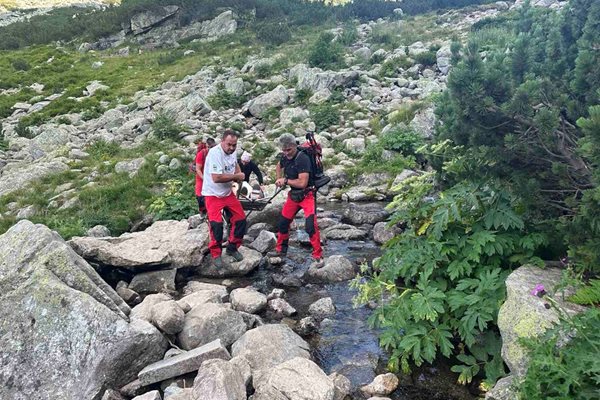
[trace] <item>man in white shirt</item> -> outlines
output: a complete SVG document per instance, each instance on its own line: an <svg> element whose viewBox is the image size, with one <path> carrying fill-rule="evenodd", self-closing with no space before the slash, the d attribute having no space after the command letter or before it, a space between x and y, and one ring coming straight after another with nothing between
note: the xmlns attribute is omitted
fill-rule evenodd
<svg viewBox="0 0 600 400"><path fill-rule="evenodd" d="M235 152L239 135L236 131L228 129L223 133L220 145L210 148L204 167L204 179L202 187L202 195L204 196L208 215L210 239L209 247L214 265L218 268L223 268L223 262L221 257L223 237L223 228L222 211L225 210L230 216L230 229L229 240L226 252L234 261L240 261L244 258L238 249L242 242L246 229L246 218L241 204L232 191L232 182L242 182L245 177L238 164Z"/></svg>

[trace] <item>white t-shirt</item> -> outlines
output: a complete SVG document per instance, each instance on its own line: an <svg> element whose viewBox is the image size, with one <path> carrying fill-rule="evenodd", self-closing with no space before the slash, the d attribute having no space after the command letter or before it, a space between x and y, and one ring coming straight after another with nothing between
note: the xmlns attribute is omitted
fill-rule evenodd
<svg viewBox="0 0 600 400"><path fill-rule="evenodd" d="M215 183L212 178L212 174L234 174L236 169L237 161L237 157L235 152L229 155L225 154L220 144L210 149L205 162L204 171L204 178L202 188L202 195L206 196L227 197L232 191L232 182L220 183Z"/></svg>

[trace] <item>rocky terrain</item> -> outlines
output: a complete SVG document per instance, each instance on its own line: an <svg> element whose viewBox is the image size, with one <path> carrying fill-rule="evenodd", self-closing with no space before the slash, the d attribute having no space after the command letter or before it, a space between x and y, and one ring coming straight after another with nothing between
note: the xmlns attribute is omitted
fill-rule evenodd
<svg viewBox="0 0 600 400"><path fill-rule="evenodd" d="M377 370L377 360L369 368L368 382L349 378L338 372L325 373L311 349L311 339L330 325L337 307L330 297L321 297L300 313L285 291L307 286L323 290L327 285L344 284L355 277L361 261L342 254L329 254L322 269L314 269L302 260L275 267L264 255L275 246L275 222L284 196L279 196L265 210L252 214L240 262L228 262L225 269L215 270L207 261L208 228L197 215L182 220L156 220L145 207L141 218L125 222L128 232L116 234L103 225L87 226L86 233L64 239L48 227L28 221L58 213L75 213L86 207L84 191L103 186L112 179L134 179L148 169L161 180L187 168L197 142L233 126L242 133L240 152L265 153L261 161L270 194L276 154L276 137L290 131L301 139L307 130L315 132L333 181L319 192L319 204L346 202L343 212L321 212L319 222L325 243L350 242L359 248L367 243L383 244L402 228L388 225L389 213L385 208L399 184L428 168L413 161L387 168L401 157L400 151L384 149L375 158L384 168L360 171L362 159L393 129L413 130L423 143L432 137L436 122L432 98L444 92L451 67L450 33L464 39L472 23L507 12L521 4L501 1L489 5L442 12L434 18L437 28L448 31L447 37L426 37L388 50L374 43L376 32L401 30L405 20L381 20L355 24L356 39L343 49L346 67L331 70L312 67L306 62L286 64L288 54L248 55L241 66L208 64L178 80L165 80L154 90L141 89L117 104L101 101L102 111L91 117L83 112L64 113L21 131L20 121L64 100L65 92L46 94L43 84L0 90L0 96L33 91L29 100L16 102L1 126L6 148L0 147L0 196L11 199L0 207L0 216L13 225L0 238L0 337L9 338L0 352L0 397L13 399L216 400L224 399L297 400L387 399L402 384L397 375ZM106 51L106 60L93 62L94 70L109 68L111 57L128 57L161 49L174 51L187 41L211 42L239 32L241 22L235 12L225 11L213 19L181 27L174 22L177 6L165 6L159 11L138 14L122 31L93 43L85 42L70 50L84 57ZM515 337L531 334L517 331L509 322L533 313L543 321L555 321L530 298L515 303L513 287L535 278L557 281L559 277L523 268L509 278L509 297L500 317L506 363L515 375L523 367ZM94 159L90 149L99 143L116 145L131 152L125 159ZM91 79L72 101L81 103L110 89L112 83ZM318 126L312 107L327 104L339 112L339 121L327 127ZM166 114L177 128L176 141L161 141L157 124ZM219 95L244 99L239 106L216 105ZM41 202L27 190L47 178ZM256 277L269 270L273 285L267 291ZM538 6L560 8L563 2L540 0ZM299 230L293 240L297 248L308 241ZM337 27L328 29L338 41L345 28ZM54 6L53 2L26 2L33 7ZM432 62L418 62L425 53L432 53ZM194 56L194 50L185 50L182 60ZM150 149L142 146L150 141L161 144ZM529 300L531 313L519 306ZM274 72L263 77L264 69Z"/></svg>

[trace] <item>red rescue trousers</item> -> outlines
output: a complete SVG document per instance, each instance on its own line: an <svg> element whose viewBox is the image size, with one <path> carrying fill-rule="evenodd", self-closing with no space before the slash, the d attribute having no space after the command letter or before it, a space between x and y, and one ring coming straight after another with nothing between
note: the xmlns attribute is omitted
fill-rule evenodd
<svg viewBox="0 0 600 400"><path fill-rule="evenodd" d="M305 229L309 236L313 250L312 257L319 260L322 256L322 250L320 240L320 233L315 212L316 206L313 191L308 191L303 200L299 202L292 200L289 192L287 198L284 204L278 225L278 231L276 249L278 252L287 253L289 237L289 227L295 216L300 209L304 210L305 220Z"/></svg>
<svg viewBox="0 0 600 400"><path fill-rule="evenodd" d="M222 252L223 232L223 226L222 211L225 209L231 217L229 223L230 227L229 242L227 248L231 251L238 249L242 243L243 237L246 231L246 218L241 204L234 194L232 192L227 196L222 198L214 196L204 196L206 207L208 214L209 231L210 235L209 249L212 257L215 258L220 256Z"/></svg>

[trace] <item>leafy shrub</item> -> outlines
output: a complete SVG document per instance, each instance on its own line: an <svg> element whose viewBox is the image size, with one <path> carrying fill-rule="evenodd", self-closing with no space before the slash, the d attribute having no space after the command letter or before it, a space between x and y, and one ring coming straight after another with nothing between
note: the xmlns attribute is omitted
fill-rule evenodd
<svg viewBox="0 0 600 400"><path fill-rule="evenodd" d="M286 23L280 22L272 22L270 23L263 23L259 25L256 30L256 35L258 40L269 45L277 46L287 42L291 40L292 36L291 31L289 27Z"/></svg>
<svg viewBox="0 0 600 400"><path fill-rule="evenodd" d="M381 77L394 77L398 75L398 68L408 69L413 65L411 61L406 57L402 56L403 57L395 57L388 60L383 63L381 67L380 74Z"/></svg>
<svg viewBox="0 0 600 400"><path fill-rule="evenodd" d="M600 303L600 279L591 279L589 284L582 287L577 290L576 293L569 297L568 300L577 304L588 305L592 305Z"/></svg>
<svg viewBox="0 0 600 400"><path fill-rule="evenodd" d="M425 51L427 52L420 53L413 56L413 59L419 64L421 64L427 66L432 66L436 64L437 60L436 52L432 51Z"/></svg>
<svg viewBox="0 0 600 400"><path fill-rule="evenodd" d="M174 179L170 179L165 182L165 190L163 194L154 198L148 208L148 209L157 220L178 220L183 219L195 214L197 206L193 197L189 195L189 191L185 189L186 187L181 180Z"/></svg>
<svg viewBox="0 0 600 400"><path fill-rule="evenodd" d="M334 36L329 31L321 34L310 50L308 59L309 63L312 67L329 68L339 65L342 61L342 47L338 42L333 42Z"/></svg>
<svg viewBox="0 0 600 400"><path fill-rule="evenodd" d="M413 119L418 111L423 107L423 103L419 102L410 102L402 105L397 109L392 112L388 115L388 123L393 125L404 124L409 124Z"/></svg>
<svg viewBox="0 0 600 400"><path fill-rule="evenodd" d="M357 28L354 24L350 23L346 23L343 28L342 34L338 37L337 41L341 44L345 46L349 46L353 44L358 38Z"/></svg>
<svg viewBox="0 0 600 400"><path fill-rule="evenodd" d="M207 100L211 107L217 109L231 108L235 108L240 106L246 101L245 96L238 96L233 93L228 91L224 89L220 89L214 94L208 97Z"/></svg>
<svg viewBox="0 0 600 400"><path fill-rule="evenodd" d="M22 59L18 58L20 59L16 59L11 62L12 67L17 71L27 71L31 68L29 64L26 60Z"/></svg>
<svg viewBox="0 0 600 400"><path fill-rule="evenodd" d="M169 51L169 52L162 54L157 58L157 62L159 66L164 66L173 64L183 57L183 52L179 51Z"/></svg>
<svg viewBox="0 0 600 400"><path fill-rule="evenodd" d="M71 121L68 117L62 116L63 117L59 117L56 122L59 124L71 125L72 124Z"/></svg>
<svg viewBox="0 0 600 400"><path fill-rule="evenodd" d="M262 119L266 121L272 121L277 118L278 118L280 114L280 110L276 107L269 107L263 114L261 118Z"/></svg>
<svg viewBox="0 0 600 400"><path fill-rule="evenodd" d="M537 264L543 263L533 253L545 240L540 234L526 232L524 221L515 211L519 206L517 200L511 197L508 192L490 182L480 185L463 182L433 196L433 172L407 179L389 207L393 212L391 223L406 222L406 230L388 242L384 254L371 271L363 267L363 273L353 283L360 290L356 301L361 304L372 300L380 303L369 323L383 330L379 342L392 353L388 367L408 371L410 360L418 366L425 361L431 363L439 354L448 357L461 348L457 358L461 363L451 369L459 374L459 383L468 383L479 373L482 365L489 385L505 373L500 353L501 341L492 328L495 323L499 307L505 296L505 280L511 269L529 262Z"/></svg>
<svg viewBox="0 0 600 400"><path fill-rule="evenodd" d="M162 139L177 139L179 133L181 129L175 122L175 120L172 115L164 111L158 112L152 125L155 134L157 138Z"/></svg>
<svg viewBox="0 0 600 400"><path fill-rule="evenodd" d="M23 118L19 122L15 128L15 133L19 136L26 138L32 139L34 136L30 126Z"/></svg>
<svg viewBox="0 0 600 400"><path fill-rule="evenodd" d="M381 145L386 149L400 152L406 156L415 154L417 149L423 145L424 141L421 135L411 129L399 126L385 133L380 140Z"/></svg>
<svg viewBox="0 0 600 400"><path fill-rule="evenodd" d="M252 150L252 154L254 159L259 163L265 160L277 151L277 150L271 143L267 142L261 142L254 146Z"/></svg>
<svg viewBox="0 0 600 400"><path fill-rule="evenodd" d="M524 340L525 345L530 349L530 359L528 369L524 379L519 385L519 393L521 398L531 400L560 399L579 400L598 398L598 379L600 375L600 362L598 358L600 351L600 309L592 308L570 319L563 319L557 327L550 329L541 337L534 339ZM562 344L565 338L574 336L566 345Z"/></svg>
<svg viewBox="0 0 600 400"><path fill-rule="evenodd" d="M5 140L5 136L4 135L2 122L0 120L0 151L4 151L8 149L8 141Z"/></svg>
<svg viewBox="0 0 600 400"><path fill-rule="evenodd" d="M108 160L114 157L119 153L121 149L118 143L114 142L109 142L105 140L102 139L95 141L86 148L86 152L95 160L104 161Z"/></svg>
<svg viewBox="0 0 600 400"><path fill-rule="evenodd" d="M308 104L308 101L313 94L311 90L309 89L297 89L295 93L295 98L296 102L300 105L304 105Z"/></svg>
<svg viewBox="0 0 600 400"><path fill-rule="evenodd" d="M340 117L340 113L338 109L334 107L331 103L327 102L319 105L314 105L309 108L311 118L315 123L317 130L324 130L328 128L332 125L336 125L339 124Z"/></svg>

